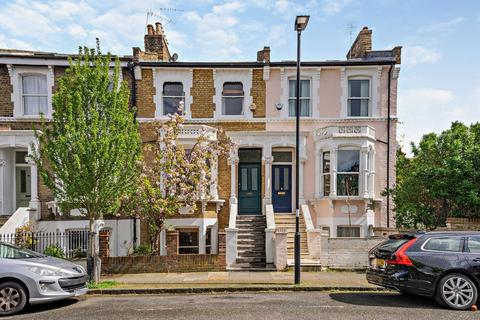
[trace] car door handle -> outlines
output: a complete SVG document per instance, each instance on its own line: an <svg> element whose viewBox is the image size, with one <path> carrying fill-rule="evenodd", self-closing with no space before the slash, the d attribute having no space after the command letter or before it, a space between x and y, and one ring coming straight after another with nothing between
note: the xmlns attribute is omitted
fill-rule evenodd
<svg viewBox="0 0 480 320"><path fill-rule="evenodd" d="M472 259L473 263L474 262L480 263L480 258L476 258Z"/></svg>

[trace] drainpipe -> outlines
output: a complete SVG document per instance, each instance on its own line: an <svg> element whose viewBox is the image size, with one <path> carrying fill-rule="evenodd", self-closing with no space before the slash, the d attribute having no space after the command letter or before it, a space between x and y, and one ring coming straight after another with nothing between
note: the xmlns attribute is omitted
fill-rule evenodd
<svg viewBox="0 0 480 320"><path fill-rule="evenodd" d="M391 73L393 68L395 64L393 63L390 67L388 73L388 88L387 111L387 189L388 191L386 197L387 197L386 201L387 209L387 228L391 227L390 226L390 139L391 117Z"/></svg>
<svg viewBox="0 0 480 320"><path fill-rule="evenodd" d="M131 108L136 107L136 83L134 71L134 65L133 61L129 61L127 66L130 72L132 81L131 92ZM137 239L138 241L137 232L137 218L138 217L134 216L132 217L133 223L133 238L132 240L133 248L134 250L137 246ZM136 121L137 111L138 110L135 110L134 117L134 121Z"/></svg>

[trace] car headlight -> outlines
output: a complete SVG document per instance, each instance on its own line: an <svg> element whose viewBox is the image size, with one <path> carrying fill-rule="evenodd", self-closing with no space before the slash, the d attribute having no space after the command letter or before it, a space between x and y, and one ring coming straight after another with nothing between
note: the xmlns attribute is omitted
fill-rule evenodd
<svg viewBox="0 0 480 320"><path fill-rule="evenodd" d="M43 276L69 276L70 274L61 270L61 269L48 268L46 267L33 266L31 267L27 267L28 270L38 275Z"/></svg>

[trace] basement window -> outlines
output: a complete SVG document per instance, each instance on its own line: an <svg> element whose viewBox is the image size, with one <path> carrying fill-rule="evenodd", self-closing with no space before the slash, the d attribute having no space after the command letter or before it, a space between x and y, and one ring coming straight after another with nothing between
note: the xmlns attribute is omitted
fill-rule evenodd
<svg viewBox="0 0 480 320"><path fill-rule="evenodd" d="M337 237L360 237L360 226L337 226Z"/></svg>
<svg viewBox="0 0 480 320"><path fill-rule="evenodd" d="M199 233L198 229L180 229L179 232L179 245L178 250L179 254L198 254L199 252Z"/></svg>

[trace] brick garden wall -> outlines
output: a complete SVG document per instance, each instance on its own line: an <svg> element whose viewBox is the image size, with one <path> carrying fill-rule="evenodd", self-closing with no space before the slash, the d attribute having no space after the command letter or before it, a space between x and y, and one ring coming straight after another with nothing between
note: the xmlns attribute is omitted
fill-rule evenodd
<svg viewBox="0 0 480 320"><path fill-rule="evenodd" d="M217 271L225 271L226 265L226 260L225 233L220 232L218 236L218 246L219 253L210 255L206 254L178 254L178 231L167 231L167 256L137 256L115 257L108 257L102 258L102 274L137 273L174 272L194 272Z"/></svg>

